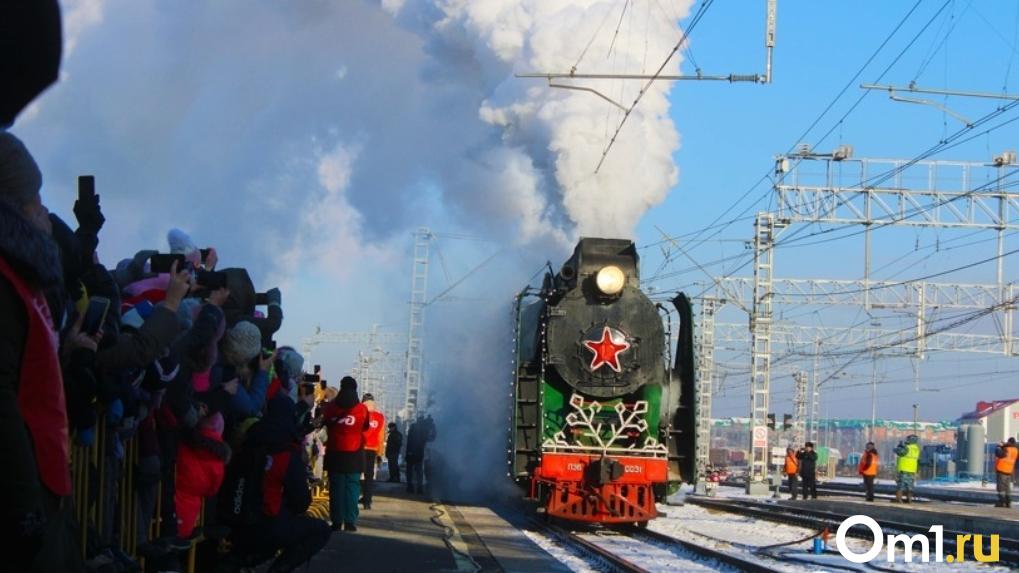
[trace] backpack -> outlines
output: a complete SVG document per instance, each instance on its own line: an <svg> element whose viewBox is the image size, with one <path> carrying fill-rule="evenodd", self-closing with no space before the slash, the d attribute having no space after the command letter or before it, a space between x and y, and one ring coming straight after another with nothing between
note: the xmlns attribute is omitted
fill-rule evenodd
<svg viewBox="0 0 1019 573"><path fill-rule="evenodd" d="M219 509L218 516L224 524L234 527L254 524L260 521L263 515L263 478L271 458L263 448L248 447L241 450L227 466L223 483L218 496Z"/></svg>

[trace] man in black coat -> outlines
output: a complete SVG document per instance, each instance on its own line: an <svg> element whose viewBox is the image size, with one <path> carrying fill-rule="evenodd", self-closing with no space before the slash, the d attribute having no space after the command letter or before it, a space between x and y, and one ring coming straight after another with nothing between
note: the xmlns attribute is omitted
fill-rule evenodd
<svg viewBox="0 0 1019 573"><path fill-rule="evenodd" d="M407 491L411 493L424 493L424 470L425 452L427 443L434 440L436 435L434 423L420 415L408 431L405 459L407 466Z"/></svg>
<svg viewBox="0 0 1019 573"><path fill-rule="evenodd" d="M388 482L396 483L400 483L399 454L403 444L403 436L395 422L388 424L388 433L385 451L389 469L389 477Z"/></svg>
<svg viewBox="0 0 1019 573"><path fill-rule="evenodd" d="M801 480L801 492L803 499L808 499L808 492L813 499L817 499L816 478L816 470L817 454L814 450L814 444L808 441L803 448L798 451L796 455L799 462L799 472Z"/></svg>

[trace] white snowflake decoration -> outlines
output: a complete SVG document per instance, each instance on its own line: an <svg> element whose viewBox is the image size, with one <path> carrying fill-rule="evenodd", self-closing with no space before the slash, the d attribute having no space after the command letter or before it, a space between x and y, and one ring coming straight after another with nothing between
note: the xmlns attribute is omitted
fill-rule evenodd
<svg viewBox="0 0 1019 573"><path fill-rule="evenodd" d="M573 410L565 418L568 426L582 429L581 437L588 439L597 446L592 448L568 443L562 430L556 433L553 439L547 440L544 445L552 449L596 449L606 452L610 450L655 453L667 453L665 446L658 443L657 439L651 436L646 437L643 448L637 449L635 443L626 446L616 445L621 442L630 440L630 432L644 433L649 429L644 415L648 412L648 402L644 400L637 401L632 408L627 408L621 401L614 406L618 421L608 424L610 435L607 439L602 435L606 425L597 419L597 415L602 409L602 405L597 401L585 402L582 396L573 393L569 402Z"/></svg>

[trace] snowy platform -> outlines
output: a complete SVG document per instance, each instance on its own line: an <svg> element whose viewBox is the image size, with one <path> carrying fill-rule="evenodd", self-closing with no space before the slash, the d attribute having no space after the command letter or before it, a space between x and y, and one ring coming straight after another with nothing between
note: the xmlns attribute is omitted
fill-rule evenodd
<svg viewBox="0 0 1019 573"><path fill-rule="evenodd" d="M981 487L981 482L971 482L955 484L942 484L928 482L918 484L914 489L914 496L939 501L952 501L993 505L998 498L993 483L988 487ZM862 481L858 478L850 480L843 478L837 481L832 481L819 485L819 490L832 490L863 493ZM895 494L896 488L894 481L880 480L875 485L875 493L889 495Z"/></svg>
<svg viewBox="0 0 1019 573"><path fill-rule="evenodd" d="M309 573L333 573L337 571L370 571L374 573L404 572L498 571L525 573L549 572L561 573L570 571L528 539L518 530L487 508L437 504L424 496L405 493L404 484L377 482L372 510L361 510L356 532L338 532L333 534L325 548L310 564Z"/></svg>

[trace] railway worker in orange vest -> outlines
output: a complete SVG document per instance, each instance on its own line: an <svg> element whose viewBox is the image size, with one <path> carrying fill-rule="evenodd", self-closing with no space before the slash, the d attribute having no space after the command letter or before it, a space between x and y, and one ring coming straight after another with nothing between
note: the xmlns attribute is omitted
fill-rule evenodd
<svg viewBox="0 0 1019 573"><path fill-rule="evenodd" d="M369 412L368 427L364 432L364 444L365 460L363 490L361 501L365 510L371 509L372 498L376 467L384 450L386 422L384 414L378 410L372 394L366 392L363 397L362 402Z"/></svg>
<svg viewBox="0 0 1019 573"><path fill-rule="evenodd" d="M1011 508L1011 502L1010 496L1014 470L1019 451L1014 437L1010 437L1007 442L1000 443L996 449L995 454L997 458L995 468L996 472L998 500L995 507L1000 507Z"/></svg>
<svg viewBox="0 0 1019 573"><path fill-rule="evenodd" d="M795 449L791 447L787 447L783 470L788 480L788 485L791 495L790 499L797 500L797 487L799 464L796 455Z"/></svg>
<svg viewBox="0 0 1019 573"><path fill-rule="evenodd" d="M879 466L879 455L873 442L868 442L865 447L865 451L861 457L858 468L859 474L863 477L867 501L874 501L874 485Z"/></svg>

